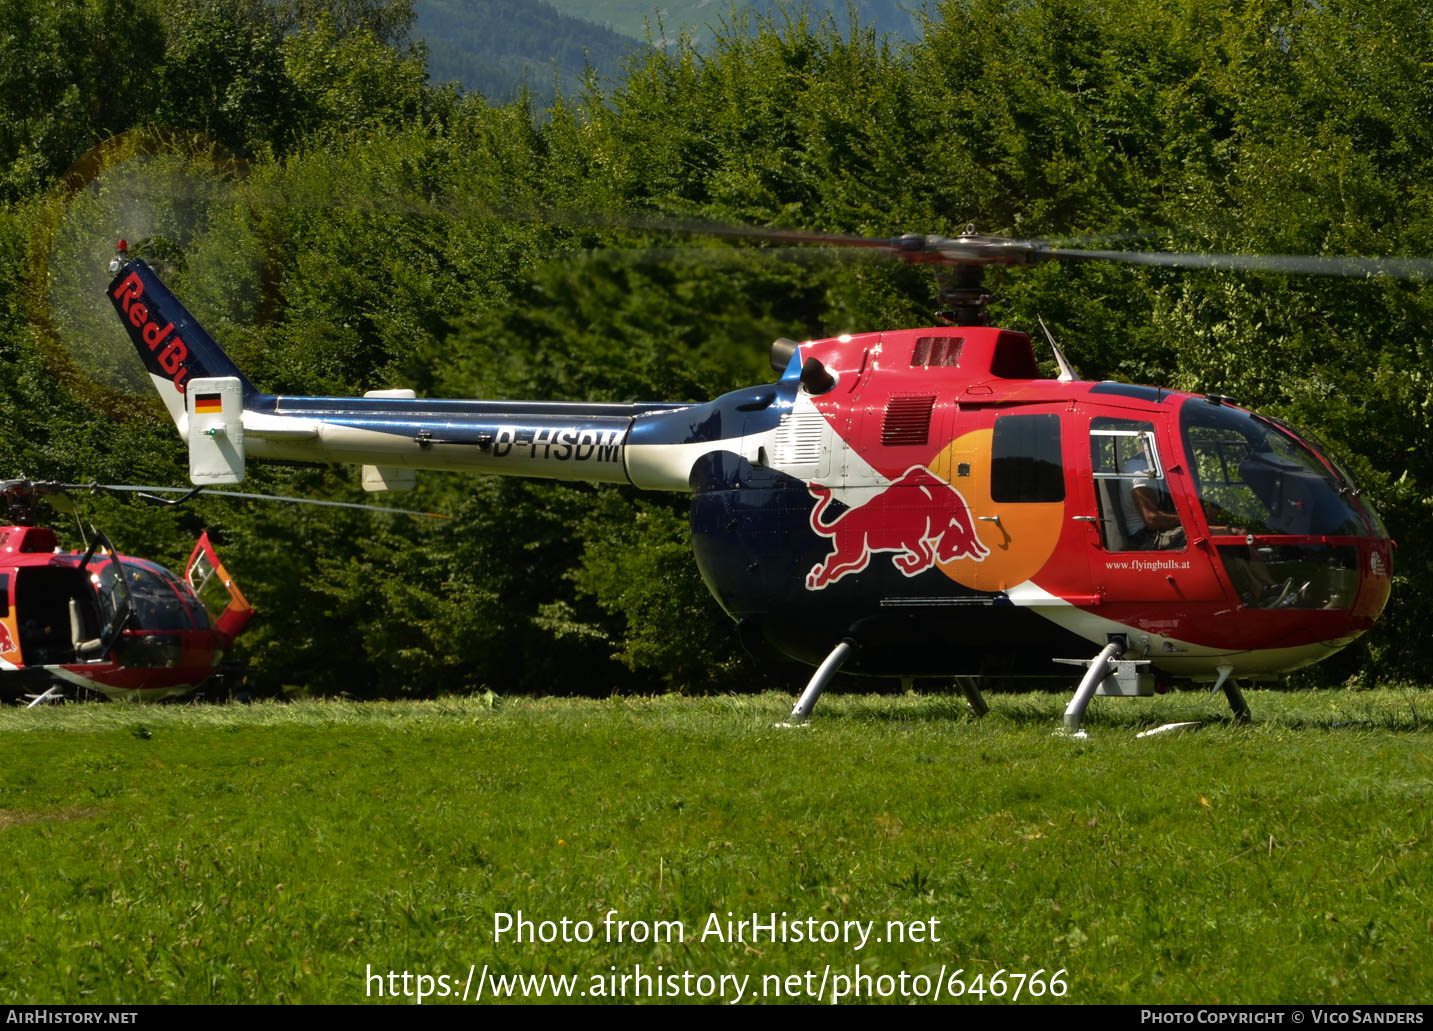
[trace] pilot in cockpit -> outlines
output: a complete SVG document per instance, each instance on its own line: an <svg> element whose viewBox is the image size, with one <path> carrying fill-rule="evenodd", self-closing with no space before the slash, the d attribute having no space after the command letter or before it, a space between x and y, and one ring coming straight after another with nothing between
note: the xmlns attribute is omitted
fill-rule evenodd
<svg viewBox="0 0 1433 1031"><path fill-rule="evenodd" d="M1141 446L1140 451L1127 462L1121 472L1133 478L1123 482L1120 500L1128 550L1163 550L1183 548L1186 537L1180 519L1173 509L1172 501L1162 478L1152 475L1152 465L1145 447Z"/></svg>

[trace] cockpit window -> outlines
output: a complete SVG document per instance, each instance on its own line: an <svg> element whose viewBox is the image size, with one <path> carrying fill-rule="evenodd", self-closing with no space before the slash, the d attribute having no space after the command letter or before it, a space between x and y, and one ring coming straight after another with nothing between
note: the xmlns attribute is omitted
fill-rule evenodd
<svg viewBox="0 0 1433 1031"><path fill-rule="evenodd" d="M196 628L196 619L190 607L203 611L196 601L188 606L182 595L192 596L192 591L161 567L142 564L132 559L124 559L122 563L126 582L135 608L135 617L140 627L150 630L190 630ZM91 570L106 618L110 618L118 604L112 563L108 561L96 570L92 561ZM199 628L205 628L208 622L206 613Z"/></svg>
<svg viewBox="0 0 1433 1031"><path fill-rule="evenodd" d="M1366 536L1369 530L1352 500L1352 486L1339 480L1313 451L1274 425L1237 409L1196 398L1185 401L1181 411L1182 434L1200 500L1212 533L1303 536L1314 535Z"/></svg>

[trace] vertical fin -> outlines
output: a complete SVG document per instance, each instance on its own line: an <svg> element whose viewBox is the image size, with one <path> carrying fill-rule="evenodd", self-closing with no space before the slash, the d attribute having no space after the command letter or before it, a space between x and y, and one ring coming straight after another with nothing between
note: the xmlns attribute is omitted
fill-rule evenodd
<svg viewBox="0 0 1433 1031"><path fill-rule="evenodd" d="M192 379L229 377L239 380L244 401L257 392L247 378L143 260L127 258L124 251L111 267L117 272L108 289L109 298L182 437L187 427L185 396L188 384Z"/></svg>

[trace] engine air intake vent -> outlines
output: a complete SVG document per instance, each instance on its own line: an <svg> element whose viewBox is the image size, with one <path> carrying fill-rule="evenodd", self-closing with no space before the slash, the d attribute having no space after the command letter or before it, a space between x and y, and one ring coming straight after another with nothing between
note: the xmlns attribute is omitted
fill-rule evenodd
<svg viewBox="0 0 1433 1031"><path fill-rule="evenodd" d="M887 403L882 428L881 444L889 446L910 445L922 445L928 442L930 424L935 397L931 396L916 396L894 397Z"/></svg>

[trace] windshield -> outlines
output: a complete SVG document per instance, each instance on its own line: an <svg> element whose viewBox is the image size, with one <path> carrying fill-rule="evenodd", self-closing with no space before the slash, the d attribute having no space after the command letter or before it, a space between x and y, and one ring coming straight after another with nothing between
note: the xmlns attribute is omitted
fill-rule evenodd
<svg viewBox="0 0 1433 1031"><path fill-rule="evenodd" d="M162 567L140 560L125 558L122 563L129 592L134 604L138 626L148 630L177 630L206 629L210 623L208 617L188 586ZM104 565L96 570L92 559L91 570L107 618L111 618L117 605L113 565L106 556Z"/></svg>
<svg viewBox="0 0 1433 1031"><path fill-rule="evenodd" d="M1185 445L1200 500L1212 533L1302 536L1314 535L1367 536L1370 531L1357 506L1351 484L1342 481L1312 450L1275 426L1240 410L1194 397L1181 406L1181 424Z"/></svg>
<svg viewBox="0 0 1433 1031"><path fill-rule="evenodd" d="M1378 513L1366 496L1362 494L1358 484L1348 470L1331 452L1321 439L1300 428L1293 426L1279 419L1265 416L1259 418L1273 423L1305 441L1319 452L1321 456L1332 466L1342 485L1350 490L1353 496L1352 504L1360 508L1368 520L1376 537L1387 538L1391 536Z"/></svg>

